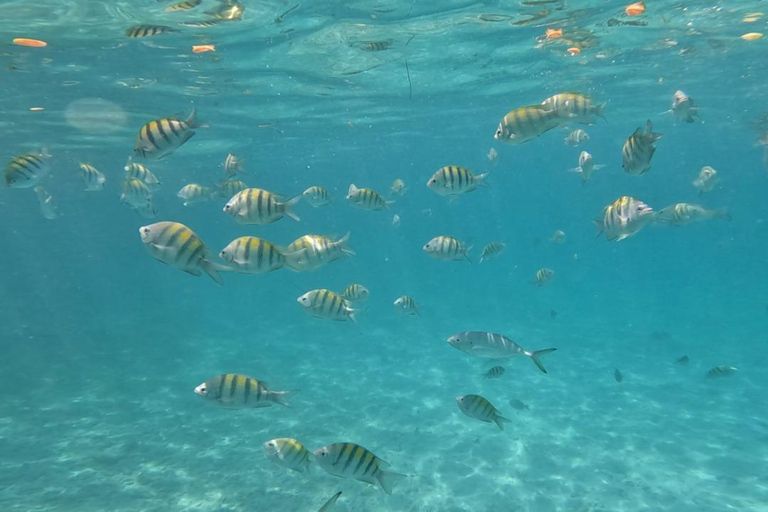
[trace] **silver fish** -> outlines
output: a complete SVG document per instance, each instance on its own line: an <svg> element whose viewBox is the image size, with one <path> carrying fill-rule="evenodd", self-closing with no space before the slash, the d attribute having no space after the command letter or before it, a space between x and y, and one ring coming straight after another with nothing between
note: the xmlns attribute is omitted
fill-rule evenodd
<svg viewBox="0 0 768 512"><path fill-rule="evenodd" d="M352 443L334 443L319 449L314 452L318 465L330 474L341 477L351 478L374 485L378 484L387 494L391 494L395 485L406 475L382 471L390 465L362 446Z"/></svg>
<svg viewBox="0 0 768 512"><path fill-rule="evenodd" d="M639 127L627 140L622 149L622 168L628 173L634 175L641 175L647 172L651 166L651 160L656 150L654 143L663 137L660 133L653 133L651 121L647 120L646 127L644 131Z"/></svg>
<svg viewBox="0 0 768 512"><path fill-rule="evenodd" d="M85 191L100 191L104 189L106 179L104 175L94 167L85 163L80 163L81 177L86 187Z"/></svg>
<svg viewBox="0 0 768 512"><path fill-rule="evenodd" d="M599 230L598 235L605 233L607 241L620 241L634 235L648 223L654 216L653 209L640 200L629 196L623 196L604 208L603 219L594 221Z"/></svg>
<svg viewBox="0 0 768 512"><path fill-rule="evenodd" d="M505 422L510 422L512 421L501 416L499 411L486 399L479 395L469 394L456 397L457 404L460 410L466 415L472 418L485 422L495 422L499 429L503 431Z"/></svg>
<svg viewBox="0 0 768 512"><path fill-rule="evenodd" d="M693 182L694 187L699 190L699 195L713 190L719 180L717 171L713 168L709 166L703 166L701 169L697 177Z"/></svg>
<svg viewBox="0 0 768 512"><path fill-rule="evenodd" d="M57 217L57 208L52 197L41 185L37 185L34 189L37 196L42 216L46 219L53 220Z"/></svg>
<svg viewBox="0 0 768 512"><path fill-rule="evenodd" d="M6 186L10 188L33 188L50 172L50 166L47 160L52 156L42 149L41 151L19 155L12 158L3 171L3 180Z"/></svg>
<svg viewBox="0 0 768 512"><path fill-rule="evenodd" d="M662 209L654 215L654 222L675 226L681 226L692 222L704 220L715 219L726 220L730 221L731 217L727 209L710 210L698 205L683 203L678 203Z"/></svg>
<svg viewBox="0 0 768 512"><path fill-rule="evenodd" d="M543 373L547 372L541 361L541 357L558 349L551 348L534 351L529 351L524 349L507 337L501 334L487 332L473 331L459 332L447 339L449 344L461 351L474 356L496 359L500 359L509 358L522 355L529 357Z"/></svg>

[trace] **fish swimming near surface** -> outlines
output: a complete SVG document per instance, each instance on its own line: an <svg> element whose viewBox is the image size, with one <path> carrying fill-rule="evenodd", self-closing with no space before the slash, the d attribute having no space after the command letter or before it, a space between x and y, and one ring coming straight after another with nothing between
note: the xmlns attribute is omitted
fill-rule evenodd
<svg viewBox="0 0 768 512"><path fill-rule="evenodd" d="M352 183L349 187L348 194L346 198L351 204L359 209L373 211L382 210L388 208L392 201L386 201L382 195L372 189L366 188L359 188Z"/></svg>
<svg viewBox="0 0 768 512"><path fill-rule="evenodd" d="M664 224L675 226L680 226L694 222L704 220L717 219L730 221L731 217L727 209L723 208L714 210L707 209L701 206L687 203L677 203L658 211L653 217L654 222Z"/></svg>
<svg viewBox="0 0 768 512"><path fill-rule="evenodd" d="M298 257L300 253L294 253L286 257L280 247L264 239L251 236L246 236L235 239L219 252L219 257L230 265L232 269L238 272L250 274L263 274L283 268L293 258Z"/></svg>
<svg viewBox="0 0 768 512"><path fill-rule="evenodd" d="M311 461L311 453L300 442L295 439L289 438L276 438L264 443L263 448L268 459L277 464L288 469L302 473L309 472Z"/></svg>
<svg viewBox="0 0 768 512"><path fill-rule="evenodd" d="M605 232L607 241L621 241L634 235L638 232L650 221L654 218L654 213L652 208L639 199L627 196L623 196L604 208L603 219L594 221L598 229L598 237Z"/></svg>
<svg viewBox="0 0 768 512"><path fill-rule="evenodd" d="M296 239L283 250L285 256L290 269L299 272L313 271L331 262L357 254L347 246L352 232L348 232L345 236L337 240L323 235L309 234Z"/></svg>
<svg viewBox="0 0 768 512"><path fill-rule="evenodd" d="M664 113L672 113L678 121L689 123L693 123L698 115L698 108L694 106L694 100L688 96L682 91L678 90L674 94L672 106L670 110Z"/></svg>
<svg viewBox="0 0 768 512"><path fill-rule="evenodd" d="M3 181L6 187L11 188L33 188L49 173L50 167L48 160L51 156L45 149L40 151L23 154L13 157L3 171Z"/></svg>
<svg viewBox="0 0 768 512"><path fill-rule="evenodd" d="M530 141L540 136L559 125L561 119L557 112L549 109L542 105L532 105L518 108L507 113L502 119L494 135L494 139L515 145Z"/></svg>
<svg viewBox="0 0 768 512"><path fill-rule="evenodd" d="M634 175L641 175L646 173L651 167L651 161L656 149L654 143L662 138L661 134L652 131L652 124L650 120L647 120L645 130L639 127L626 141L622 149L622 168L628 173Z"/></svg>
<svg viewBox="0 0 768 512"><path fill-rule="evenodd" d="M201 126L196 117L196 109L194 108L184 121L178 117L168 117L151 121L143 126L138 133L134 149L135 153L147 159L163 159L183 145L196 134L194 128Z"/></svg>
<svg viewBox="0 0 768 512"><path fill-rule="evenodd" d="M196 183L190 183L181 188L176 195L183 200L183 205L188 206L210 200L214 194L213 190Z"/></svg>
<svg viewBox="0 0 768 512"><path fill-rule="evenodd" d="M529 351L521 347L509 338L501 334L477 331L465 331L453 335L447 339L449 344L461 351L474 356L496 359L503 359L522 355L530 358L542 373L548 373L540 360L543 356L558 349L551 348L534 351Z"/></svg>
<svg viewBox="0 0 768 512"><path fill-rule="evenodd" d="M320 186L311 186L302 193L302 197L312 206L316 208L329 205L332 202L328 190Z"/></svg>
<svg viewBox="0 0 768 512"><path fill-rule="evenodd" d="M125 172L125 179L137 179L143 182L152 193L160 189L160 182L156 176L144 165L133 161L129 158L128 162L124 168Z"/></svg>
<svg viewBox="0 0 768 512"><path fill-rule="evenodd" d="M198 6L202 3L202 0L183 0L183 1L172 4L165 8L165 12L171 12L188 11Z"/></svg>
<svg viewBox="0 0 768 512"><path fill-rule="evenodd" d="M228 373L219 375L208 380L196 387L194 391L197 395L214 402L226 408L238 409L247 408L262 408L278 404L289 407L288 398L293 392L289 391L273 391L268 389L267 383L243 374Z"/></svg>
<svg viewBox="0 0 768 512"><path fill-rule="evenodd" d="M334 443L314 451L316 461L319 466L327 472L336 476L355 479L373 485L379 485L387 495L391 495L395 485L407 475L384 471L390 465L362 446L352 443Z"/></svg>
<svg viewBox="0 0 768 512"><path fill-rule="evenodd" d="M134 25L125 30L125 34L130 38L141 38L154 36L166 33L171 33L178 32L178 30L167 26L146 24L137 24L139 25Z"/></svg>
<svg viewBox="0 0 768 512"><path fill-rule="evenodd" d="M501 416L499 411L486 399L479 395L468 394L456 397L457 404L460 410L469 417L485 422L492 422L496 424L499 429L503 431L505 422L511 422L511 420Z"/></svg>

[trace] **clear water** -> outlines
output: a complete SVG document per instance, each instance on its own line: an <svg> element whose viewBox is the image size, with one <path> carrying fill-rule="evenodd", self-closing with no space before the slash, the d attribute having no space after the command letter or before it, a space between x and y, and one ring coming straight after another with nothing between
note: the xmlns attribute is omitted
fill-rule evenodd
<svg viewBox="0 0 768 512"><path fill-rule="evenodd" d="M337 511L758 511L767 509L766 334L768 301L766 175L754 125L766 107L765 40L743 41L740 34L765 31L765 18L743 23L744 14L765 8L758 0L695 6L665 0L649 3L644 27L608 25L610 17L625 21L623 6L591 1L525 6L518 2L414 1L305 2L275 24L293 2L244 0L244 20L145 39L126 39L124 30L137 22L174 25L216 5L210 0L189 13L164 14L165 3L142 1L18 0L0 4L3 158L46 146L54 171L43 182L58 204L58 219L44 220L32 190L3 190L0 198L3 275L1 286L0 510L9 511L316 511L335 491L343 491ZM351 234L353 256L312 273L226 274L223 288L154 261L139 242L138 227L159 220L176 220L192 227L215 253L238 235L259 235L282 245L306 233ZM579 150L564 145L560 128L522 146L503 146L491 138L505 112L570 89L608 102L605 121L589 127L588 149L605 167L586 185L564 170L575 166ZM331 190L335 204L322 210L300 205L301 223L285 219L267 226L240 226L221 212L222 200L185 208L174 194L186 182L216 183L228 151L246 159L246 183L292 196L317 183ZM143 219L119 201L122 170L139 128L150 120L194 107L209 126L167 159L149 165L162 181L156 220ZM261 443L275 437L296 437L313 450L332 442L359 442L409 476L390 496L365 483L333 477L316 466L309 475L290 472L265 459ZM594 239L593 220L609 202L624 194L639 197L656 209L682 201L729 208L734 220L703 222L677 228L649 227L619 244ZM300 389L291 407L227 411L195 396L193 387L221 372L246 372L280 389ZM546 376L524 359L509 360L503 379L482 380L493 361L472 358L448 346L446 337L464 329L503 332L528 349L559 348L545 359ZM341 289L356 281L372 294L357 326L309 317L295 298L313 288ZM449 163L492 172L490 186L449 203L423 186L434 171ZM650 173L638 178L621 170L621 144L648 117L662 134ZM385 192L399 176L409 190L386 212L357 211L343 200L350 182ZM480 393L512 420L504 432L463 415L455 405L457 394ZM435 261L422 252L423 243L442 233L473 243L473 263ZM546 28L592 32L593 43L573 58L557 40L535 49ZM703 123L680 124L666 111L676 89L683 89L701 106ZM89 162L108 176L104 192L83 192L77 163ZM700 199L690 184L704 164L720 171L720 186ZM406 293L421 304L421 317L399 316L391 302ZM479 249L490 240L508 244L500 258L479 265ZM557 272L550 286L538 288L530 282L543 265ZM717 381L703 377L715 365L734 365L739 372ZM351 42L393 40L386 51L365 51ZM15 36L46 40L46 49L13 46ZM527 26L513 24L542 9L552 12ZM556 228L568 234L562 246L546 242ZM216 53L192 54L195 44L216 44ZM485 157L492 146L500 153L495 167ZM509 400L522 399L531 409L515 411ZM687 367L673 364L682 354L691 357ZM98 110L81 102L100 98Z"/></svg>

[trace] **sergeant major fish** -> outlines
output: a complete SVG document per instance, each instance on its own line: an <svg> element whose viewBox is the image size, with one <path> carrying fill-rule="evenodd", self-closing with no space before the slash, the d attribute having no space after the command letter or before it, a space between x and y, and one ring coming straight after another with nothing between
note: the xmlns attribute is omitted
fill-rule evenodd
<svg viewBox="0 0 768 512"><path fill-rule="evenodd" d="M271 272L282 268L286 263L290 263L297 253L286 257L279 247L264 239L251 236L244 236L231 241L219 254L220 258L225 261L237 272L252 274L261 274Z"/></svg>
<svg viewBox="0 0 768 512"><path fill-rule="evenodd" d="M578 146L584 142L589 141L589 136L587 132L582 129L577 129L572 131L565 137L564 142L568 145L574 147Z"/></svg>
<svg viewBox="0 0 768 512"><path fill-rule="evenodd" d="M521 107L511 111L504 116L499 125L494 135L494 139L517 145L534 139L559 125L561 120L556 111L550 110L541 105L533 105Z"/></svg>
<svg viewBox="0 0 768 512"><path fill-rule="evenodd" d="M268 384L246 375L231 373L219 375L208 380L196 387L194 391L197 395L217 403L226 408L238 409L247 408L259 408L268 407L276 403L285 406L289 406L287 399L293 393L289 391L273 391L268 389Z"/></svg>
<svg viewBox="0 0 768 512"><path fill-rule="evenodd" d="M151 121L143 126L138 133L134 150L139 155L148 159L162 159L169 155L195 135L194 128L201 126L196 118L196 111L194 107L188 117L184 120L174 117L163 118Z"/></svg>
<svg viewBox="0 0 768 512"><path fill-rule="evenodd" d="M12 158L3 171L3 179L6 186L10 188L33 188L50 172L50 166L47 161L51 156L44 149L37 152L22 154Z"/></svg>
<svg viewBox="0 0 768 512"><path fill-rule="evenodd" d="M183 205L188 206L210 200L213 194L213 190L196 183L190 183L181 188L176 195L183 200Z"/></svg>
<svg viewBox="0 0 768 512"><path fill-rule="evenodd" d="M303 198L312 206L316 208L329 205L332 202L328 190L320 186L311 186L302 193Z"/></svg>
<svg viewBox="0 0 768 512"><path fill-rule="evenodd" d="M484 248L481 254L479 263L482 263L493 258L497 257L505 248L506 244L499 242L489 242Z"/></svg>
<svg viewBox="0 0 768 512"><path fill-rule="evenodd" d="M701 169L697 177L693 182L694 187L699 190L699 195L713 190L719 180L717 170L709 166L703 166Z"/></svg>
<svg viewBox="0 0 768 512"><path fill-rule="evenodd" d="M543 373L547 372L541 361L541 357L558 349L551 348L534 351L529 351L524 349L518 345L509 338L501 334L487 332L471 331L467 331L458 333L447 339L448 343L459 350L468 354L486 358L499 359L509 358L521 355L529 357Z"/></svg>
<svg viewBox="0 0 768 512"><path fill-rule="evenodd" d="M433 174L426 186L439 195L444 196L455 196L476 190L480 186L487 186L484 180L489 173L475 175L468 169L457 166L444 166Z"/></svg>
<svg viewBox="0 0 768 512"><path fill-rule="evenodd" d="M166 33L178 32L177 30L167 26L144 24L137 24L139 25L134 25L125 30L125 34L130 38L141 38L154 36Z"/></svg>
<svg viewBox="0 0 768 512"><path fill-rule="evenodd" d="M127 178L123 180L121 187L122 189L120 200L135 209L144 207L151 202L152 195L148 187L141 180L134 178Z"/></svg>
<svg viewBox="0 0 768 512"><path fill-rule="evenodd" d="M484 379L491 379L500 378L505 372L505 368L502 366L495 366L490 369L483 375Z"/></svg>
<svg viewBox="0 0 768 512"><path fill-rule="evenodd" d="M446 236L437 236L429 241L423 246L423 250L436 259L446 261L458 261L464 259L471 262L468 255L472 247L466 248L464 243L452 237Z"/></svg>
<svg viewBox="0 0 768 512"><path fill-rule="evenodd" d="M344 299L352 303L357 302L362 302L368 299L369 294L369 290L365 286L355 283L348 286L345 290L342 296Z"/></svg>
<svg viewBox="0 0 768 512"><path fill-rule="evenodd" d="M278 465L299 472L310 472L311 454L300 442L295 439L289 438L276 438L264 443L263 446L267 458Z"/></svg>
<svg viewBox="0 0 768 512"><path fill-rule="evenodd" d="M336 476L355 479L367 483L380 486L386 494L391 494L395 486L405 475L383 471L390 465L365 448L353 443L334 443L314 451L317 464L327 472Z"/></svg>
<svg viewBox="0 0 768 512"><path fill-rule="evenodd" d="M717 366L707 371L706 377L711 379L714 378L718 378L732 375L734 373L739 369L731 366Z"/></svg>
<svg viewBox="0 0 768 512"><path fill-rule="evenodd" d="M405 192L406 188L404 181L400 178L396 178L393 183L390 190L393 195L398 195L402 196Z"/></svg>
<svg viewBox="0 0 768 512"><path fill-rule="evenodd" d="M654 143L662 138L662 134L652 132L652 125L650 120L647 120L645 131L638 127L634 133L627 139L622 149L622 168L628 173L634 175L641 175L647 172L651 166L651 160L656 149Z"/></svg>
<svg viewBox="0 0 768 512"><path fill-rule="evenodd" d="M586 151L582 151L579 156L578 167L569 170L569 172L575 172L581 174L583 184L591 179L591 176L594 171L604 167L604 165L596 164L594 163L592 155Z"/></svg>
<svg viewBox="0 0 768 512"><path fill-rule="evenodd" d="M106 180L104 174L99 171L94 167L85 163L80 163L81 175L82 181L84 182L86 191L103 191Z"/></svg>
<svg viewBox="0 0 768 512"><path fill-rule="evenodd" d="M145 166L142 164L134 162L133 163L130 158L124 168L125 172L125 178L133 178L138 179L144 183L152 193L160 189L160 182L156 176Z"/></svg>
<svg viewBox="0 0 768 512"><path fill-rule="evenodd" d="M345 198L354 206L363 210L381 210L389 207L389 205L393 202L387 201L377 192L368 188L359 188L352 183L349 187L348 194Z"/></svg>
<svg viewBox="0 0 768 512"><path fill-rule="evenodd" d="M243 160L238 158L235 154L229 153L225 159L224 164L224 171L227 178L231 178L235 177L239 173L245 174L245 171L243 167Z"/></svg>
<svg viewBox="0 0 768 512"><path fill-rule="evenodd" d="M694 100L688 96L682 91L678 90L674 94L672 106L668 112L673 114L678 121L682 121L687 123L691 123L695 122L695 117L698 116L698 108L694 106Z"/></svg>
<svg viewBox="0 0 768 512"><path fill-rule="evenodd" d="M316 317L330 320L341 321L351 320L353 323L357 323L355 314L355 310L349 307L349 302L336 293L326 289L317 289L306 293L298 298L297 301L310 314Z"/></svg>
<svg viewBox="0 0 768 512"><path fill-rule="evenodd" d="M404 314L409 315L416 315L420 316L419 307L415 300L409 296L403 295L394 301L394 305L397 310Z"/></svg>
<svg viewBox="0 0 768 512"><path fill-rule="evenodd" d="M467 416L485 422L492 422L496 424L500 430L504 430L504 422L511 422L511 420L501 416L499 411L486 399L479 395L469 394L456 397L457 404L460 410Z"/></svg>
<svg viewBox="0 0 768 512"><path fill-rule="evenodd" d="M671 206L665 207L654 215L654 222L677 226L681 226L692 222L704 220L715 219L726 220L730 221L731 217L727 209L710 210L698 205L683 203L678 203Z"/></svg>
<svg viewBox="0 0 768 512"><path fill-rule="evenodd" d="M326 236L309 234L301 237L295 240L285 248L283 252L290 261L290 269L300 272L316 270L328 263L341 259L350 255L355 255L355 252L346 247L352 232L348 232L345 236L337 240L334 240Z"/></svg>
<svg viewBox="0 0 768 512"><path fill-rule="evenodd" d="M286 216L296 221L301 220L291 209L300 201L302 196L297 196L284 202L280 202L277 195L265 190L254 188L249 188L241 191L231 198L228 203L224 206L223 211L233 217L235 221L241 224L251 224L262 225L272 223Z"/></svg>
<svg viewBox="0 0 768 512"><path fill-rule="evenodd" d="M574 122L587 125L595 124L595 116L605 119L604 114L605 103L599 104L595 104L589 96L582 93L570 92L556 94L544 100L541 105L546 109L555 112L559 117L561 121L565 121Z"/></svg>
<svg viewBox="0 0 768 512"><path fill-rule="evenodd" d="M217 194L221 197L229 199L235 195L243 190L247 189L249 187L242 181L237 179L231 178L222 181L217 184Z"/></svg>
<svg viewBox="0 0 768 512"><path fill-rule="evenodd" d="M604 208L603 219L594 221L599 230L598 237L604 232L608 241L620 241L634 235L648 223L653 217L654 212L650 207L640 200L629 196L623 196Z"/></svg>
<svg viewBox="0 0 768 512"><path fill-rule="evenodd" d="M548 268L542 268L537 271L535 276L534 283L537 286L543 286L548 285L551 281L553 277L555 272Z"/></svg>

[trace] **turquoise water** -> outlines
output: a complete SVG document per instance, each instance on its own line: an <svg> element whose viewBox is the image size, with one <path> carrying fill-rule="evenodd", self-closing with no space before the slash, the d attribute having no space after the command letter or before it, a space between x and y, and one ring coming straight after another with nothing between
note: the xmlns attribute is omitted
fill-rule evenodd
<svg viewBox="0 0 768 512"><path fill-rule="evenodd" d="M518 2L405 1L305 2L275 23L295 3L246 1L243 20L133 40L124 31L136 22L169 25L199 19L218 2L208 0L188 13L165 13L155 0L106 2L82 1L8 1L0 5L3 158L47 147L52 171L41 182L57 202L57 219L44 219L32 189L1 189L3 279L1 285L0 509L11 511L315 511L338 490L344 492L333 511L760 511L768 501L766 386L768 303L766 171L755 125L766 110L765 40L743 41L744 32L766 32L765 16L750 24L741 19L765 6L759 0L691 8L676 2L653 2L640 18L622 17L623 6L594 1L526 6ZM157 262L142 248L138 227L163 220L180 221L195 231L215 254L236 237L253 234L283 245L304 234L351 235L350 246L357 254L308 273L224 274L224 287ZM286 218L266 226L240 226L221 211L226 198L184 208L175 193L190 181L212 186L223 178L222 163L230 151L245 160L245 183L290 196L318 184L330 190L334 202L324 209L299 204L300 223ZM358 481L331 476L315 465L309 474L293 473L266 460L261 443L276 437L295 437L312 450L337 442L358 442L408 476L390 495ZM165 160L145 162L163 183L155 198L157 218L145 219L119 200L123 169L142 124L193 108L207 126ZM506 112L572 89L606 102L606 120L584 128L591 137L580 149L566 146L562 126L518 147L499 143L492 135ZM612 243L596 237L592 220L621 195L637 196L657 210L679 201L729 209L732 221L709 220L679 227L647 226L632 238ZM298 390L290 408L223 409L192 392L202 381L228 371L266 380L276 390ZM445 341L465 329L504 333L527 349L558 348L544 359L546 375L523 357L500 362L463 355ZM295 300L315 287L340 291L355 281L371 290L357 325L310 317ZM424 186L444 164L491 172L489 186L450 202ZM649 173L634 177L621 170L621 145L648 118L662 135ZM360 211L345 202L350 182L385 193L397 177L408 189L387 211ZM481 393L511 420L504 431L461 414L455 396ZM452 235L473 246L470 263L436 261L421 250L436 235ZM687 125L666 112L679 88L701 107L701 121ZM570 172L583 148L604 165L585 186ZM84 192L78 163L95 165L108 178L103 192ZM546 28L578 35L582 54L570 57L557 39L539 44ZM691 184L704 164L716 168L721 181L702 197ZM404 293L418 301L421 316L402 316L391 304ZM478 264L481 248L491 240L508 244L499 258ZM720 364L739 368L732 376L707 380L706 371ZM548 287L530 283L542 266L556 270ZM45 49L12 45L16 36L45 40ZM484 380L482 374L498 363L508 369L500 379ZM216 52L193 54L192 45L215 44ZM365 50L370 41L391 41L384 51ZM566 233L565 244L547 242L558 228ZM615 25L608 20L648 22L646 26ZM492 147L500 154L494 165L485 157ZM513 398L531 406L525 411L511 407ZM515 25L547 10L539 21Z"/></svg>

